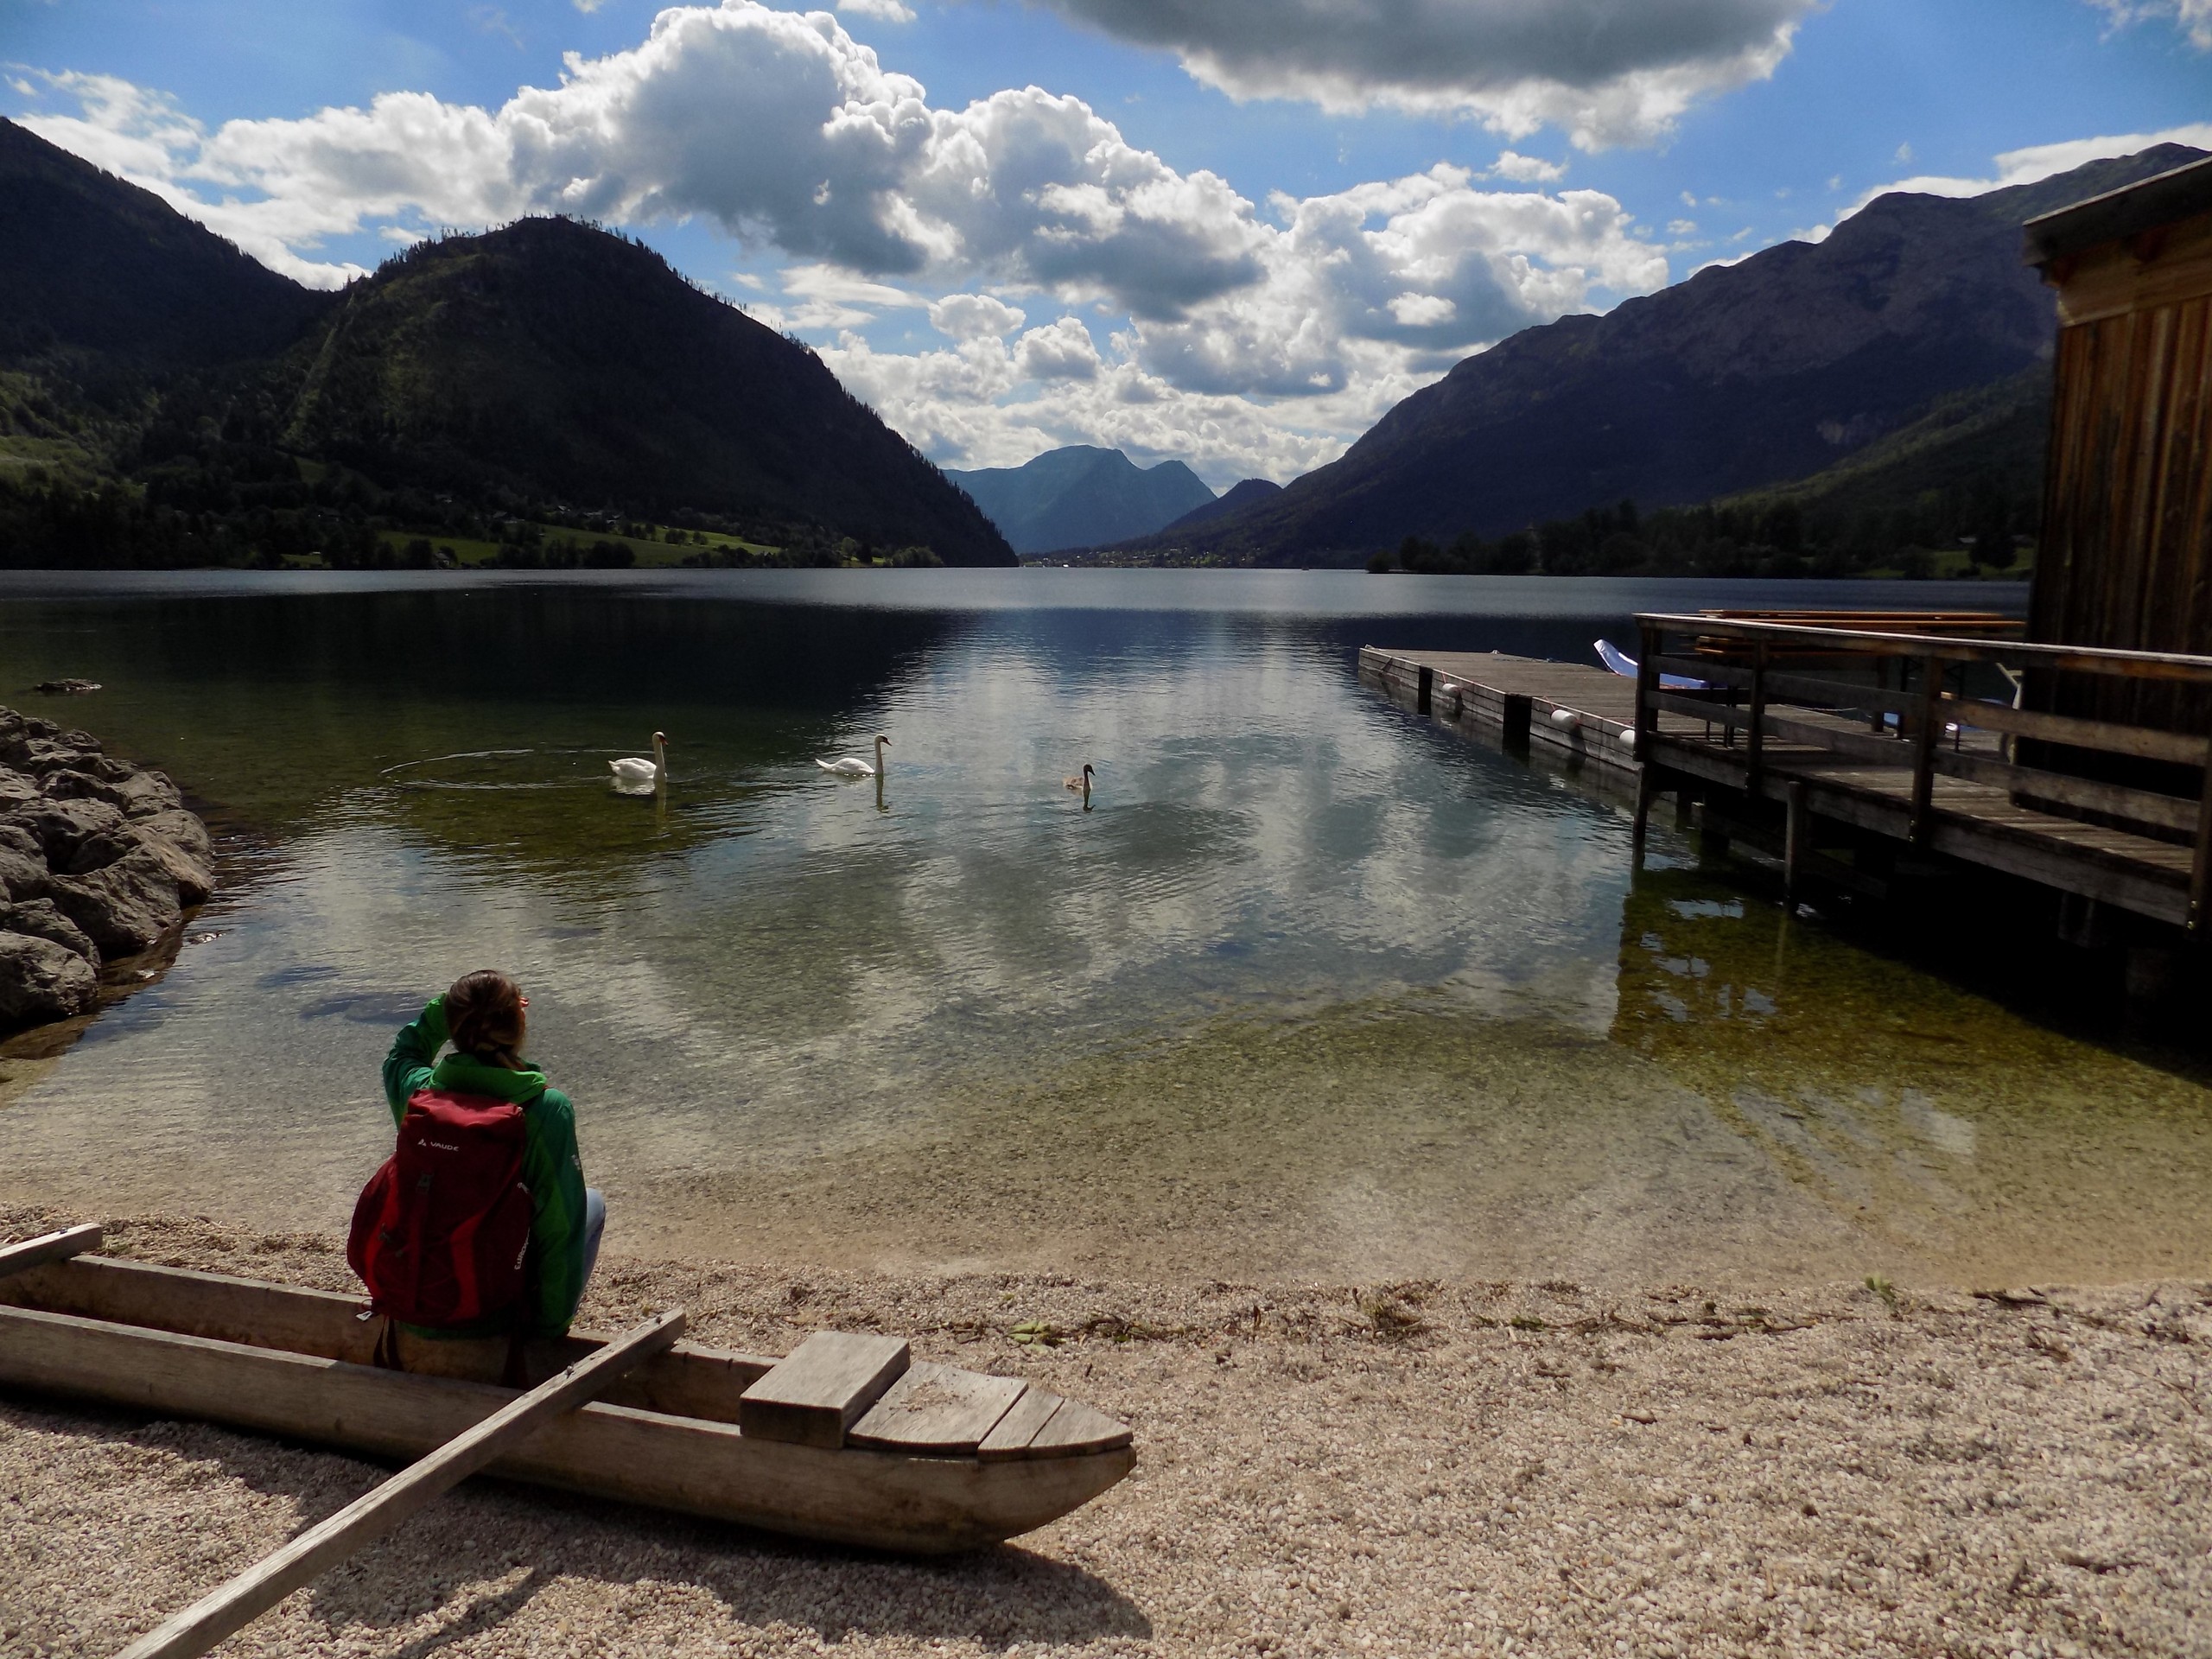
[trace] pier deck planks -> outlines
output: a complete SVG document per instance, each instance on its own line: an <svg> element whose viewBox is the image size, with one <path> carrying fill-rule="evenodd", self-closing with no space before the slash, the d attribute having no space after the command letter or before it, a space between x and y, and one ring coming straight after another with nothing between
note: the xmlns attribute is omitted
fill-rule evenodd
<svg viewBox="0 0 2212 1659"><path fill-rule="evenodd" d="M1556 758L1589 760L1631 778L1640 770L1632 751L1618 735L1634 726L1636 683L1595 664L1551 662L1496 653L1384 651L1370 645L1360 652L1359 677L1447 725L1529 745ZM1425 671L1429 680L1429 706L1421 709L1421 681ZM1565 728L1553 722L1554 712L1564 709L1575 718ZM1698 729L1694 722L1683 721L1683 730Z"/></svg>
<svg viewBox="0 0 2212 1659"><path fill-rule="evenodd" d="M1632 778L1643 769L1617 734L1634 726L1636 683L1595 664L1546 662L1497 653L1385 651L1370 646L1360 652L1360 678L1418 709L1423 672L1428 680L1428 715L1466 733L1528 741L1531 752L1584 760ZM2191 855L2187 847L2024 805L2004 789L1938 773L1932 782L1930 851L2179 925L2185 920ZM1900 741L1895 766L1769 735L1762 747L1760 776L1752 779L1744 736L1725 744L1723 726L1669 709L1662 713L1647 759L1665 772L1783 802L1793 782L1802 786L1812 812L1902 841L1909 833L1913 775L1910 746ZM1795 707L1781 712L1810 728L1832 723L1840 734L1867 734L1864 721ZM1564 731L1549 720L1558 708L1575 713L1579 722ZM1970 732L1968 751L1995 734Z"/></svg>

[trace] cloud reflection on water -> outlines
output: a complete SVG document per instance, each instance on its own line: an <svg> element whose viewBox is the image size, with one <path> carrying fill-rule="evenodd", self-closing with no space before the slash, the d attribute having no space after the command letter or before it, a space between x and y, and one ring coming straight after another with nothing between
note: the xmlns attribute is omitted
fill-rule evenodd
<svg viewBox="0 0 2212 1659"><path fill-rule="evenodd" d="M960 613L676 596L644 582L103 604L99 636L29 634L40 672L96 665L114 690L97 713L116 748L154 755L276 841L264 873L219 902L218 935L64 1061L10 1085L9 1190L330 1229L389 1139L374 1081L389 1025L466 969L505 965L531 987L534 1049L581 1103L586 1159L623 1202L626 1239L855 1258L1093 1260L1321 1272L1542 1270L1545 1250L1592 1274L1963 1262L2053 1236L2048 1211L2109 1219L2065 1182L2085 1155L2114 1192L2148 1159L2154 1195L2212 1171L2204 1091L1953 994L1945 1015L2011 1104L1964 1095L1909 1035L1929 986L1810 928L1782 940L1770 907L1691 873L1631 874L1620 809L1406 716L1356 685L1343 648L1351 630L1412 625L1191 608L981 605ZM674 780L664 804L613 796L602 761L666 728ZM2163 1199L2117 1234L2135 1261L2207 1244ZM881 792L829 779L812 763L884 730L894 741ZM2124 1139L2101 1143L2079 1103L2114 1084L2133 1106ZM1101 767L1089 813L1059 781L1087 759ZM1513 645L1518 623L1460 618L1461 636ZM1541 625L1588 638L1597 618Z"/></svg>

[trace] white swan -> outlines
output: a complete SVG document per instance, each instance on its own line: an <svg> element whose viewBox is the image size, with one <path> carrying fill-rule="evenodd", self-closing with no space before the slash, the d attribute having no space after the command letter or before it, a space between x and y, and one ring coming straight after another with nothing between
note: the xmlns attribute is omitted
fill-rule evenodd
<svg viewBox="0 0 2212 1659"><path fill-rule="evenodd" d="M887 736L878 734L875 738L875 764L872 766L865 760L855 756L844 756L833 760L817 759L816 764L825 771L847 779L857 779L880 775L884 762L883 750L891 743Z"/></svg>
<svg viewBox="0 0 2212 1659"><path fill-rule="evenodd" d="M613 760L608 763L617 787L630 791L658 791L666 783L665 737L664 733L656 730L652 740L654 757L652 760L633 757Z"/></svg>

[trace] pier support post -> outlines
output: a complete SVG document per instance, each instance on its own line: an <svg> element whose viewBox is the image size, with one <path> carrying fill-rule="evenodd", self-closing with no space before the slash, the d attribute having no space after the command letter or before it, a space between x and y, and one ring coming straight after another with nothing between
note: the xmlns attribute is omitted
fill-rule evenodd
<svg viewBox="0 0 2212 1659"><path fill-rule="evenodd" d="M1433 667L1424 664L1418 668L1416 713L1425 716L1430 715L1432 709L1434 673Z"/></svg>
<svg viewBox="0 0 2212 1659"><path fill-rule="evenodd" d="M1785 785L1784 897L1786 905L1794 909L1800 892L1800 873L1802 858L1808 847L1810 828L1805 800L1805 785L1800 780L1792 779Z"/></svg>
<svg viewBox="0 0 2212 1659"><path fill-rule="evenodd" d="M1525 750L1529 743L1532 715L1532 697L1527 694L1517 694L1508 692L1502 697L1502 741L1508 748Z"/></svg>

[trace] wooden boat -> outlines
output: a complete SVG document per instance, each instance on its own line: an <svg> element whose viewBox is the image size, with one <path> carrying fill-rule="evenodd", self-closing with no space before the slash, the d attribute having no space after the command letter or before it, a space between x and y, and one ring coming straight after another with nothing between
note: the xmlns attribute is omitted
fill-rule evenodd
<svg viewBox="0 0 2212 1659"><path fill-rule="evenodd" d="M817 1332L783 1360L681 1343L636 1368L595 1401L549 1423L487 1471L515 1480L816 1539L905 1553L942 1554L995 1543L1043 1526L1107 1490L1135 1466L1131 1430L1094 1409L1021 1382L912 1360L899 1338ZM191 1417L384 1458L414 1459L448 1441L518 1396L499 1382L508 1358L506 1343L402 1341L397 1370L373 1363L383 1323L351 1296L89 1255L0 1277L0 1386L88 1398L168 1415ZM604 1345L605 1338L577 1333L527 1348L530 1376L543 1378Z"/></svg>

